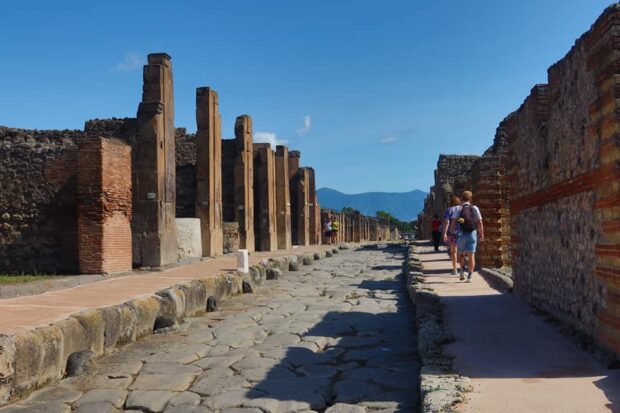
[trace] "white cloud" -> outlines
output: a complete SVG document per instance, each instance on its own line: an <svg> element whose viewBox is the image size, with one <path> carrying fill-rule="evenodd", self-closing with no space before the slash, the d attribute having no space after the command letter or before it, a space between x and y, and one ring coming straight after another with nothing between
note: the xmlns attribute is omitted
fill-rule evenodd
<svg viewBox="0 0 620 413"><path fill-rule="evenodd" d="M253 140L256 143L270 143L272 150L275 150L277 145L284 145L288 144L288 140L282 140L278 139L275 133L271 132L263 132L259 131L254 133Z"/></svg>
<svg viewBox="0 0 620 413"><path fill-rule="evenodd" d="M125 52L124 55L123 61L119 63L114 67L114 71L121 72L125 72L134 71L139 69L146 63L146 59L140 54L135 52Z"/></svg>
<svg viewBox="0 0 620 413"><path fill-rule="evenodd" d="M311 127L311 119L310 115L305 115L304 118L303 126L299 127L296 131L297 135L301 136L309 131Z"/></svg>
<svg viewBox="0 0 620 413"><path fill-rule="evenodd" d="M388 145L397 143L398 141L398 137L391 135L389 136L388 136L381 138L380 143L384 145Z"/></svg>

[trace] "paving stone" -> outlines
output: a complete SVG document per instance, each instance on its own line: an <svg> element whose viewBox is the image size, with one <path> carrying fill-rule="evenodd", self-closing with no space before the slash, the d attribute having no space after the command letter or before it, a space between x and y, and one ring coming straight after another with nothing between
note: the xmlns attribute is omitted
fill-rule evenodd
<svg viewBox="0 0 620 413"><path fill-rule="evenodd" d="M179 363L183 364L187 364L191 363L195 361L199 358L195 353L177 352L167 353L154 354L147 357L143 360L147 363L166 362Z"/></svg>
<svg viewBox="0 0 620 413"><path fill-rule="evenodd" d="M246 353L244 352L229 356L205 357L193 363L195 365L203 369L207 369L222 368L228 367L237 362L245 357Z"/></svg>
<svg viewBox="0 0 620 413"><path fill-rule="evenodd" d="M142 373L137 376L134 382L129 388L131 390L158 390L181 391L187 390L195 378L195 374L146 374Z"/></svg>
<svg viewBox="0 0 620 413"><path fill-rule="evenodd" d="M168 401L178 394L178 392L166 391L157 391L135 390L129 393L127 400L125 404L125 408L130 409L135 409L150 412L162 412Z"/></svg>
<svg viewBox="0 0 620 413"><path fill-rule="evenodd" d="M202 406L170 406L165 409L163 413L213 413L212 410Z"/></svg>
<svg viewBox="0 0 620 413"><path fill-rule="evenodd" d="M197 380L192 386L190 390L203 396L210 396L226 392L231 389L239 389L245 387L250 387L250 383L245 380L245 378L239 375L234 375L233 369L225 368L217 369L208 370L201 376Z"/></svg>
<svg viewBox="0 0 620 413"><path fill-rule="evenodd" d="M26 402L37 403L52 403L56 402L61 403L72 403L81 397L82 393L74 389L62 386L52 386L32 393L26 400Z"/></svg>
<svg viewBox="0 0 620 413"><path fill-rule="evenodd" d="M285 334L276 334L268 336L265 340L263 344L273 346L279 347L283 347L294 344L300 343L301 340L299 336L295 334L283 333Z"/></svg>
<svg viewBox="0 0 620 413"><path fill-rule="evenodd" d="M104 375L108 375L119 378L125 377L129 377L138 373L142 368L144 364L140 361L131 361L127 360L127 361L120 363L110 363L98 361L97 366L97 373Z"/></svg>
<svg viewBox="0 0 620 413"><path fill-rule="evenodd" d="M185 391L173 397L169 402L167 406L169 407L173 406L187 406L196 405L200 404L201 398L198 394L189 391Z"/></svg>
<svg viewBox="0 0 620 413"><path fill-rule="evenodd" d="M234 389L212 396L205 398L201 405L209 408L213 410L221 410L230 407L255 407L249 405L252 399L259 397L264 396L264 392L260 392L254 389Z"/></svg>
<svg viewBox="0 0 620 413"><path fill-rule="evenodd" d="M308 365L304 365L296 369L297 372L306 376L315 377L319 377L330 378L334 376L338 373L338 369L335 366L318 364L310 364Z"/></svg>
<svg viewBox="0 0 620 413"><path fill-rule="evenodd" d="M364 400L369 400L375 395L381 392L381 388L376 385L357 380L346 379L337 382L333 387L334 397L334 402L352 403Z"/></svg>
<svg viewBox="0 0 620 413"><path fill-rule="evenodd" d="M75 389L81 391L85 391L93 389L127 389L133 380L131 377L117 377L110 375L85 375L87 376L82 376L65 379L61 381L61 384Z"/></svg>
<svg viewBox="0 0 620 413"><path fill-rule="evenodd" d="M261 409L255 408L249 408L238 407L234 408L227 408L222 410L221 413L263 413Z"/></svg>
<svg viewBox="0 0 620 413"><path fill-rule="evenodd" d="M96 403L109 404L119 409L124 403L127 396L127 390L109 389L92 389L87 392L78 400L73 404L73 408L80 407L83 405Z"/></svg>
<svg viewBox="0 0 620 413"><path fill-rule="evenodd" d="M366 407L354 405L341 403L337 403L325 410L325 413L366 413L367 411Z"/></svg>
<svg viewBox="0 0 620 413"><path fill-rule="evenodd" d="M202 373L202 369L196 365L189 365L185 364L173 363L165 362L167 363L149 363L145 364L140 372L142 374L192 374L196 375Z"/></svg>
<svg viewBox="0 0 620 413"><path fill-rule="evenodd" d="M25 404L18 404L1 408L0 409L0 413L70 413L71 409L68 405L62 403L53 402L49 403Z"/></svg>
<svg viewBox="0 0 620 413"><path fill-rule="evenodd" d="M97 402L99 403L89 403L81 405L73 410L76 413L118 413L120 410L111 404L109 403Z"/></svg>

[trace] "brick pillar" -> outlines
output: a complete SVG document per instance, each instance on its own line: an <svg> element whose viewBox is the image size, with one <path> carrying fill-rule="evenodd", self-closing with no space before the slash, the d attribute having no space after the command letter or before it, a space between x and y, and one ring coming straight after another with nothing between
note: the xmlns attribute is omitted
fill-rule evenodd
<svg viewBox="0 0 620 413"><path fill-rule="evenodd" d="M234 187L235 220L239 225L239 240L240 248L255 251L254 216L254 168L252 118L247 115L243 115L236 118L235 127L235 139L237 154L234 172Z"/></svg>
<svg viewBox="0 0 620 413"><path fill-rule="evenodd" d="M131 175L131 147L120 141L97 137L87 137L79 141L77 172L78 186L78 234L79 264L80 272L84 274L114 273L132 271L132 244L131 223L132 206Z"/></svg>
<svg viewBox="0 0 620 413"><path fill-rule="evenodd" d="M223 253L223 237L221 159L221 120L217 93L207 86L196 89L196 115L197 119L196 148L196 215L201 221L201 231L203 256L215 256Z"/></svg>
<svg viewBox="0 0 620 413"><path fill-rule="evenodd" d="M177 254L177 246L175 216L176 203L175 162L175 134L172 66L168 55L163 53L148 55L148 64L144 66L143 75L144 80L142 100L138 109L136 138L133 143L132 150L133 218L132 222L133 244L133 263L138 266L149 267L157 267L176 262Z"/></svg>
<svg viewBox="0 0 620 413"><path fill-rule="evenodd" d="M276 162L275 166L276 182L276 204L278 249L288 249L292 247L291 230L291 214L290 191L288 163L288 148L279 144L276 148Z"/></svg>
<svg viewBox="0 0 620 413"><path fill-rule="evenodd" d="M254 155L254 195L255 217L254 222L255 246L258 251L277 251L276 210L275 164L275 155L268 143L253 143Z"/></svg>

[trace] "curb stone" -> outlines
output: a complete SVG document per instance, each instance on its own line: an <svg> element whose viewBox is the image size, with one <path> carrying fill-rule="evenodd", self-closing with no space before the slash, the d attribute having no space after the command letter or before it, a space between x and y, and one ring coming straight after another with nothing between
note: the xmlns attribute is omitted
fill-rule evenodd
<svg viewBox="0 0 620 413"><path fill-rule="evenodd" d="M156 292L150 296L133 299L122 304L84 310L48 326L20 332L13 335L0 334L0 406L26 395L49 384L56 383L66 375L67 361L72 354L83 351L90 351L97 357L112 352L119 346L133 342L145 336L153 334L157 318L164 317L181 322L184 318L216 309L218 303L229 297L240 294L264 283L269 273L289 271L290 266L311 265L317 257L322 258L327 256L325 251L265 259L250 267L248 274L224 273L171 286Z"/></svg>
<svg viewBox="0 0 620 413"><path fill-rule="evenodd" d="M454 371L451 358L443 353L443 345L454 341L454 337L446 328L443 322L443 307L439 297L434 290L425 283L422 261L415 254L417 248L413 245L408 247L406 262L404 268L406 274L407 290L411 300L416 308L416 324L418 331L418 351L421 362L420 383L421 411L425 413L446 413L453 412L456 404L465 401L465 393L473 391L470 379L460 375Z"/></svg>

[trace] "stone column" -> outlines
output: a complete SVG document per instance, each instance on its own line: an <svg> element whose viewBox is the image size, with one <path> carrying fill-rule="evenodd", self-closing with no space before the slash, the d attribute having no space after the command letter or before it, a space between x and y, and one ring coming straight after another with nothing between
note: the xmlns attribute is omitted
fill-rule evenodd
<svg viewBox="0 0 620 413"><path fill-rule="evenodd" d="M196 89L196 115L197 119L196 148L196 215L201 221L201 232L203 256L215 256L223 253L221 165L221 120L217 93L207 86Z"/></svg>
<svg viewBox="0 0 620 413"><path fill-rule="evenodd" d="M255 245L256 249L260 251L277 251L276 210L275 165L275 155L268 143L253 143L254 155L254 203L256 211L254 221Z"/></svg>
<svg viewBox="0 0 620 413"><path fill-rule="evenodd" d="M276 182L276 189L277 241L278 249L288 249L292 247L291 228L291 212L289 174L288 148L279 144L276 148L276 162L275 166Z"/></svg>
<svg viewBox="0 0 620 413"><path fill-rule="evenodd" d="M237 154L234 171L234 192L235 220L239 225L239 244L241 249L246 249L249 251L255 251L254 216L254 170L252 118L247 115L242 115L236 118L235 127L235 141Z"/></svg>
<svg viewBox="0 0 620 413"><path fill-rule="evenodd" d="M177 244L175 218L176 200L175 175L175 136L172 68L169 55L163 53L148 55L148 64L144 66L143 75L144 82L142 100L138 108L136 137L132 144L133 218L132 222L133 246L133 265L145 267L157 267L176 262L177 252Z"/></svg>

